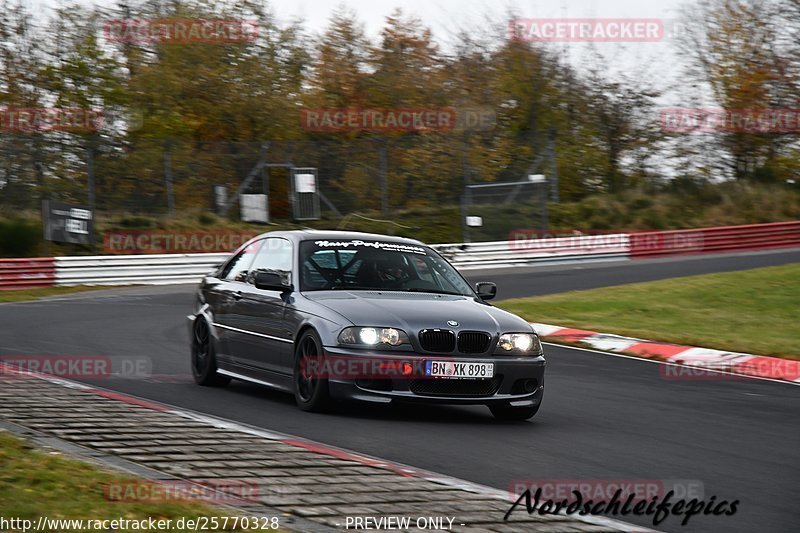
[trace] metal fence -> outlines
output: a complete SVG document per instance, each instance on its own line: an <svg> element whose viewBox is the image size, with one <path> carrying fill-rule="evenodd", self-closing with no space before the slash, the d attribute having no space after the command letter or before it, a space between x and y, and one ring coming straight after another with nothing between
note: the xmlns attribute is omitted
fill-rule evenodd
<svg viewBox="0 0 800 533"><path fill-rule="evenodd" d="M268 194L270 215L273 220L291 220L297 216L293 212L290 167L309 167L317 169L322 203L310 208L325 217L340 218L352 213L377 213L386 218L403 209L447 206L459 209L466 185L525 179L538 160L529 154L519 154L498 164L484 144L490 142L479 133L433 133L422 135L387 135L353 138L341 136L311 140L244 141L132 138L119 141L97 135L71 136L55 132L34 134L8 133L0 137L0 211L37 210L42 198L87 205L102 213L161 216L191 209L214 209L214 186L223 186L235 202L236 192L257 167L257 173L240 192ZM537 198L519 196L518 201L530 207L530 220L516 220L525 227L540 227ZM503 232L481 238L504 238ZM266 164L256 167L263 158Z"/></svg>
<svg viewBox="0 0 800 533"><path fill-rule="evenodd" d="M477 242L497 239L500 236L506 236L521 228L520 223L527 224L526 228L537 228L543 231L548 230L548 214L549 184L543 175L533 176L523 181L465 185L461 204L462 234L465 242Z"/></svg>

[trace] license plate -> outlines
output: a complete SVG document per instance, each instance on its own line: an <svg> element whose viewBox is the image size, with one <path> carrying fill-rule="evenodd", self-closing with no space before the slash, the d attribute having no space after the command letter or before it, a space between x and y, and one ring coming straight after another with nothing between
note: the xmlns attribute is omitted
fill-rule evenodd
<svg viewBox="0 0 800 533"><path fill-rule="evenodd" d="M494 363L485 363L454 361L426 361L425 368L425 375L432 377L463 379L489 379L493 377L494 373Z"/></svg>

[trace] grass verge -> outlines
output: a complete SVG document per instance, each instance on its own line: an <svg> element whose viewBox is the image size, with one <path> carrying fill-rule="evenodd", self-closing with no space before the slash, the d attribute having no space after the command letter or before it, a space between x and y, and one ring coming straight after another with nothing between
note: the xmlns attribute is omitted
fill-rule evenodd
<svg viewBox="0 0 800 533"><path fill-rule="evenodd" d="M800 307L800 263L737 272L703 275L538 297L506 300L497 305L533 321L665 342L800 360L800 330L797 326Z"/></svg>
<svg viewBox="0 0 800 533"><path fill-rule="evenodd" d="M87 463L65 457L58 452L37 449L29 443L0 430L0 508L6 521L12 518L31 520L36 524L40 516L55 519L111 520L115 519L140 520L152 517L157 520L171 519L173 527L166 531L180 531L175 526L180 518L216 517L231 516L231 512L213 508L196 502L182 501L162 503L132 503L111 501L105 497L105 486L112 483L135 483L140 480L101 470ZM131 529L120 528L115 531L130 531Z"/></svg>

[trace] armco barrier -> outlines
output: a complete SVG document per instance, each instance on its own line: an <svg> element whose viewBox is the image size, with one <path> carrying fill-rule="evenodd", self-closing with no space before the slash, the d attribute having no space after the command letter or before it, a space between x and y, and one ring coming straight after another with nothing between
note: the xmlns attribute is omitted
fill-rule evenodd
<svg viewBox="0 0 800 533"><path fill-rule="evenodd" d="M459 268L480 268L485 267L585 261L620 260L628 259L630 247L628 234L613 234L611 235L587 235L542 239L502 241L464 244L448 244L431 246Z"/></svg>
<svg viewBox="0 0 800 533"><path fill-rule="evenodd" d="M703 253L762 250L779 248L800 247L800 221L785 222L725 227L634 233L630 234L631 257L637 259L658 256L665 256Z"/></svg>
<svg viewBox="0 0 800 533"><path fill-rule="evenodd" d="M460 269L500 267L505 266L636 259L672 255L757 250L776 248L800 247L800 221L731 227L622 234L476 243L434 245L433 247ZM0 289L18 289L56 285L108 285L196 283L228 257L227 253L85 256L30 259L0 259Z"/></svg>
<svg viewBox="0 0 800 533"><path fill-rule="evenodd" d="M226 253L213 253L211 254L178 254L111 256L59 257L55 259L57 285L113 285L144 284L153 285L196 282L216 268L230 254Z"/></svg>
<svg viewBox="0 0 800 533"><path fill-rule="evenodd" d="M51 286L54 284L56 271L55 263L53 258L33 258L31 259L0 259L0 290L37 288Z"/></svg>

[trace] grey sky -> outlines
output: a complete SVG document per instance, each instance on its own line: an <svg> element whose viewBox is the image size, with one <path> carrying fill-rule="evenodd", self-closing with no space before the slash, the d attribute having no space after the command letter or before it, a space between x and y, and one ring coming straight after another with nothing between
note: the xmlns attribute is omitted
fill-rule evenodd
<svg viewBox="0 0 800 533"><path fill-rule="evenodd" d="M673 19L680 14L681 5L699 0L431 0L307 0L271 0L270 4L280 20L286 22L297 17L303 18L309 31L318 32L323 31L331 14L337 6L344 5L354 10L365 26L368 35L375 38L383 25L386 16L399 6L407 13L416 14L432 29L437 40L446 45L449 36L457 28L483 28L488 20L502 20L507 13L512 11L525 18L650 18ZM676 53L673 43L669 39L658 43L560 43L547 45L562 48L578 67L592 60L594 50L605 57L606 71L619 73L644 82L651 82L664 89L678 84L683 63ZM59 4L61 0L28 0L36 17L44 18L52 14L52 8ZM112 3L108 1L77 0L86 5Z"/></svg>
<svg viewBox="0 0 800 533"><path fill-rule="evenodd" d="M683 0L570 0L552 1L530 0L350 0L343 4L353 8L366 23L369 30L377 30L381 25L385 16L398 6L409 12L419 14L425 22L437 29L449 26L454 21L480 21L486 13L503 14L511 8L524 17L673 17ZM300 14L309 21L312 27L323 27L331 11L344 2L340 0L279 0L272 2L281 17Z"/></svg>
<svg viewBox="0 0 800 533"><path fill-rule="evenodd" d="M405 12L416 14L430 27L440 42L445 42L455 28L480 28L487 23L487 17L493 20L502 19L509 11L525 18L658 18L670 21L679 16L682 5L698 2L693 0L349 0L343 4L353 9L364 23L368 34L375 38L383 25L385 17L399 5ZM608 70L666 89L670 95L675 95L674 87L679 85L683 64L671 39L658 43L561 43L548 45L566 50L575 65L580 66L590 62L594 51L599 52L605 59ZM342 5L342 0L278 0L271 3L279 17L285 20L298 15L303 17L312 31L319 31L324 28L331 13L337 6ZM677 96L665 96L664 103L668 103Z"/></svg>
<svg viewBox="0 0 800 533"><path fill-rule="evenodd" d="M584 17L671 18L677 13L681 4L691 0L571 0L550 1L545 0L328 0L271 0L270 3L281 19L286 20L299 16L308 21L308 28L318 31L324 27L332 11L339 5L344 5L356 11L371 35L376 35L383 23L385 17L397 7L402 7L406 12L416 14L440 36L456 25L480 25L487 14L495 17L501 16L510 10L517 12L522 17L539 17L543 18L562 17ZM27 4L34 8L34 15L41 16L49 14L54 6L60 4L59 0L27 0ZM77 0L84 4L109 5L112 1Z"/></svg>

